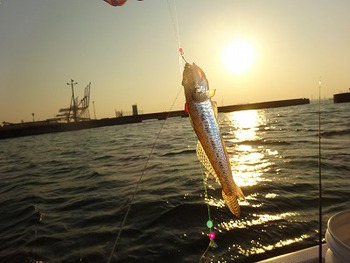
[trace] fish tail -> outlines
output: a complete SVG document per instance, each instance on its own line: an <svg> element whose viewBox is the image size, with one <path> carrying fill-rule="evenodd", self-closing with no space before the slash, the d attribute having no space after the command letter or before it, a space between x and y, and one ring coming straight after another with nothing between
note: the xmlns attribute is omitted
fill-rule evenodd
<svg viewBox="0 0 350 263"><path fill-rule="evenodd" d="M236 217L240 217L240 207L238 203L237 196L235 194L230 196L225 194L225 193L223 190L222 193L223 198L229 209Z"/></svg>

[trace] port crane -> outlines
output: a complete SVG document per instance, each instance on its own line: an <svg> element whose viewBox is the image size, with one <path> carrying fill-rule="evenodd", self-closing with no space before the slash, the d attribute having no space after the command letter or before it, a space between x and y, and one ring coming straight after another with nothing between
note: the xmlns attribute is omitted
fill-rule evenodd
<svg viewBox="0 0 350 263"><path fill-rule="evenodd" d="M59 114L56 115L56 117L59 121L68 123L70 122L74 122L90 120L89 106L90 100L90 94L91 82L85 87L84 92L84 96L79 102L78 97L75 97L74 92L74 86L79 82L75 82L72 78L70 82L71 83L67 83L71 88L72 89L72 93L70 105L68 108L63 108L59 109Z"/></svg>

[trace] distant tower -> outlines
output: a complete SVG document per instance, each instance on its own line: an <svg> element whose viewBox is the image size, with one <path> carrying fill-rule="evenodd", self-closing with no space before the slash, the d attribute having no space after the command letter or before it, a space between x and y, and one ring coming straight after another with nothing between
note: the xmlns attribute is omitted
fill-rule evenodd
<svg viewBox="0 0 350 263"><path fill-rule="evenodd" d="M133 116L137 116L138 115L138 111L137 104L133 104L135 105L132 105L132 108Z"/></svg>

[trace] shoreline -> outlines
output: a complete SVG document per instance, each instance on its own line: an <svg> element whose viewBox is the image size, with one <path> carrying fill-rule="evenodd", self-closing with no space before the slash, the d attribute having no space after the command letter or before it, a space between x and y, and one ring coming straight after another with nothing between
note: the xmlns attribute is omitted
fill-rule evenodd
<svg viewBox="0 0 350 263"><path fill-rule="evenodd" d="M135 123L139 123L145 120L150 120L154 119L163 120L172 117L188 117L188 113L183 110L176 110L178 111L164 112L160 112L145 114L126 116L111 118L104 118L100 119L76 122L64 123L53 122L49 120L43 121L22 123L10 124L0 127L0 139L14 138L18 137L43 134L57 132L61 132L85 129L95 128L107 126L119 125ZM218 112L229 112L243 110L258 109L282 107L310 104L310 100L306 98L297 98L299 99L294 99L273 101L232 105L218 107Z"/></svg>

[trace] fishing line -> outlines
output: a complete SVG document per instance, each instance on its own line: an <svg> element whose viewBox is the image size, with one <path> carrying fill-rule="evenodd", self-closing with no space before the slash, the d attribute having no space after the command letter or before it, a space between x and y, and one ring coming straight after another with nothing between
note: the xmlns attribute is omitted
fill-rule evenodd
<svg viewBox="0 0 350 263"><path fill-rule="evenodd" d="M207 206L208 220L205 225L209 228L209 232L208 237L210 241L207 247L201 256L199 260L200 263L203 259L204 259L205 255L209 249L210 248L216 248L217 246L217 245L214 240L215 238L215 234L213 231L213 222L211 219L211 212L209 203L209 199L207 187L206 182L207 180L205 176L205 171L204 173L202 167L200 164L201 175L202 173L203 182L205 193L205 202Z"/></svg>
<svg viewBox="0 0 350 263"><path fill-rule="evenodd" d="M128 216L130 212L131 206L134 200L143 177L145 173L146 167L147 167L153 153L156 145L159 139L160 135L173 108L177 100L182 89L182 87L180 87L174 100L169 109L166 117L162 124L153 144L144 166L141 174L136 184L135 188L131 197L128 203L127 210L124 216L121 226L119 230L116 238L111 252L107 263L110 263L112 258L114 254L121 235L121 233L124 227ZM179 48L178 50L180 54L179 63L180 75L182 75L182 67L183 69L182 61L187 62L184 56L184 52L181 46L179 29L178 22L177 10L175 0L173 0L174 12L172 10L169 0L167 1L169 10L172 20L174 31L176 36L176 40ZM208 222L212 222L209 219Z"/></svg>
<svg viewBox="0 0 350 263"><path fill-rule="evenodd" d="M179 29L178 14L176 5L175 0L172 1L172 5L170 4L170 0L167 0L169 11L172 21L173 28L178 46L178 50L180 55L179 58L179 63L180 75L182 74L183 66L183 62L188 63L185 57L184 51L181 45L180 34ZM202 260L210 247L217 247L217 246L214 240L215 238L215 233L212 231L213 225L211 218L210 206L208 202L209 198L208 199L208 194L205 176L205 172L204 174L201 164L200 166L201 174L202 174L203 182L205 193L205 198L207 206L208 220L206 224L209 229L210 232L209 232L208 236L210 240L208 245L206 249L199 259L199 263ZM173 10L171 6L175 7L173 8Z"/></svg>
<svg viewBox="0 0 350 263"><path fill-rule="evenodd" d="M179 61L180 75L182 74L183 64L183 62L187 62L184 55L184 51L181 45L180 33L179 29L178 14L176 5L175 0L172 1L172 4L170 4L170 0L167 0L168 7L171 18L176 41L178 46L178 50L180 55L179 57ZM172 7L173 5L173 9Z"/></svg>
<svg viewBox="0 0 350 263"><path fill-rule="evenodd" d="M145 171L147 167L159 138L162 131L166 123L166 121L170 115L171 111L173 108L177 100L179 95L182 88L180 88L175 98L168 111L167 115L162 124L159 131L156 136L155 140L152 146L150 153L149 153L141 174L137 182L136 186L134 190L131 198L129 202L128 207L123 219L120 229L119 228L118 234L116 238L111 252L108 261L108 263L110 263L111 260L114 253L115 253L117 244L120 238L120 236L125 224L131 208L131 206L134 200L140 184L145 173Z"/></svg>
<svg viewBox="0 0 350 263"><path fill-rule="evenodd" d="M175 0L172 1L172 5L170 4L170 0L167 0L169 11L172 21L174 31L176 39L178 46L178 50L180 55L179 58L179 62L180 74L182 74L183 64L183 62L188 63L185 57L184 51L181 45L179 26L178 18L178 14L176 5ZM209 198L208 199L208 194L205 176L205 172L204 174L201 164L200 166L201 174L202 174L203 182L205 193L205 198L207 206L208 220L206 224L210 231L208 235L208 236L210 240L208 246L200 258L200 262L204 257L206 253L210 247L217 247L217 246L214 240L215 238L215 233L212 231L213 225L211 218L210 206L208 202ZM172 8L171 6L173 6L173 10Z"/></svg>
<svg viewBox="0 0 350 263"><path fill-rule="evenodd" d="M322 237L323 239L322 230L322 185L321 166L321 105L320 107L321 101L321 86L322 82L320 77L319 84L319 92L318 111L318 142L319 146L318 151L318 156L319 176L319 225L319 262L322 263Z"/></svg>
<svg viewBox="0 0 350 263"><path fill-rule="evenodd" d="M175 0L173 0L173 4L172 4L174 8L174 12L172 9L170 2L170 0L167 0L167 2L169 10L170 15L172 20L173 28L175 35L179 50L180 50L181 46L180 36L179 27L177 11Z"/></svg>
<svg viewBox="0 0 350 263"><path fill-rule="evenodd" d="M119 230L116 238L111 252L108 261L108 263L111 261L112 257L116 250L116 247L119 241L121 233L124 227L131 208L131 206L134 200L140 184L145 173L146 167L147 167L159 138L161 133L170 114L175 104L175 103L178 99L180 92L182 89L182 87L180 87L175 98L168 111L168 113L160 128L160 129L153 144L144 166L141 174L136 185L128 205L127 210L124 216L121 226ZM177 8L176 10L175 0L173 0L173 4L175 11L175 17L174 17L169 0L167 1L169 9L169 10L172 20L174 31L176 36L176 40L179 47L179 52L184 60L184 56L182 48L180 48L180 37L178 25ZM181 66L179 61L180 74L181 76Z"/></svg>

